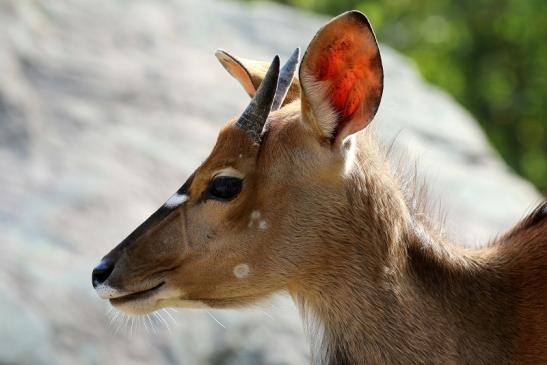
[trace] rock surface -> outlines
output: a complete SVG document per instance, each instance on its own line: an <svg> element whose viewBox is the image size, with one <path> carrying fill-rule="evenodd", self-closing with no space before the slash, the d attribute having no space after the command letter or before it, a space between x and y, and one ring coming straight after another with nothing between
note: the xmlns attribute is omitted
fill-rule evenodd
<svg viewBox="0 0 547 365"><path fill-rule="evenodd" d="M213 312L224 328L204 311L179 310L167 331L163 321L155 317L133 323L121 318L110 324L106 303L99 300L91 288L90 271L100 257L124 237L167 198L210 151L220 125L230 116L239 113L248 101L244 92L217 63L213 53L217 46L247 58L270 59L277 52L286 58L295 46L305 47L325 18L266 3L252 6L236 2L173 0L169 1L73 0L40 2L27 0L0 0L0 267L0 364L307 364L308 350L296 309L286 297L277 298L254 310ZM410 164L417 158L421 173L429 180L433 196L441 197L447 216L447 228L469 245L476 245L511 225L538 201L539 196L530 184L515 176L488 145L472 117L444 93L423 83L410 62L386 46L382 48L387 80L385 95L375 126L387 144L397 135L396 144L409 152Z"/></svg>

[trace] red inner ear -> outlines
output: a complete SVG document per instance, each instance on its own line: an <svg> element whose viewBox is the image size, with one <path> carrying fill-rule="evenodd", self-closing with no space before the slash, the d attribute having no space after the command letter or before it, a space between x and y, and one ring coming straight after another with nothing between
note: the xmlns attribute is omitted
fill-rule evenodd
<svg viewBox="0 0 547 365"><path fill-rule="evenodd" d="M332 81L328 95L331 103L340 117L334 136L354 117L369 119L369 115L353 115L359 112L373 115L375 110L367 110L370 105L364 105L364 110L360 107L369 100L376 99L370 93L380 88L377 75L372 73L378 69L373 65L377 58L377 50L374 46L363 49L362 44L354 46L352 37L348 36L334 39L319 52L319 58L314 73L319 81ZM350 128L355 131L363 127L370 120L359 120L357 126Z"/></svg>

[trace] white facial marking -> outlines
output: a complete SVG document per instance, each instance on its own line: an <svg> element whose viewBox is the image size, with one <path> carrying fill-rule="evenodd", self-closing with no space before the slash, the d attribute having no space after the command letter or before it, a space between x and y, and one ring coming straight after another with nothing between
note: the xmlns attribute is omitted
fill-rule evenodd
<svg viewBox="0 0 547 365"><path fill-rule="evenodd" d="M170 197L165 203L164 206L168 208L174 208L184 203L189 199L188 195L176 193Z"/></svg>
<svg viewBox="0 0 547 365"><path fill-rule="evenodd" d="M185 291L178 289L167 289L162 292L159 297L158 295L156 307L170 307L193 308L208 308L210 307L201 301L197 301L185 299L187 295Z"/></svg>
<svg viewBox="0 0 547 365"><path fill-rule="evenodd" d="M245 264L239 264L234 267L233 272L236 278L241 279L247 278L250 272L250 268L249 265Z"/></svg>
<svg viewBox="0 0 547 365"><path fill-rule="evenodd" d="M99 297L103 299L110 299L118 297L123 295L123 293L121 293L116 289L113 288L108 285L103 284L99 284L95 289Z"/></svg>
<svg viewBox="0 0 547 365"><path fill-rule="evenodd" d="M227 167L217 171L214 175L215 177L222 176L236 177L241 179L245 176L240 171L232 167Z"/></svg>
<svg viewBox="0 0 547 365"><path fill-rule="evenodd" d="M172 288L162 288L151 296L144 298L141 300L134 301L118 304L113 304L115 308L127 314L134 315L141 315L146 314L161 308L172 307L195 308L209 308L209 306L201 301L185 299L187 296L185 292L181 290Z"/></svg>
<svg viewBox="0 0 547 365"><path fill-rule="evenodd" d="M268 224L267 224L266 220L261 220L259 223L259 228L262 230L266 230L268 228Z"/></svg>

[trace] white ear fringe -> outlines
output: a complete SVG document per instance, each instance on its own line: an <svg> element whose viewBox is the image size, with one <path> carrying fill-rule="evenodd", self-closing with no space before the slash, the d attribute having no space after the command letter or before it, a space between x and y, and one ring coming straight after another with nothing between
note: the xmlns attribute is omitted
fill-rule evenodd
<svg viewBox="0 0 547 365"><path fill-rule="evenodd" d="M301 73L301 83L302 87L305 91L305 95L312 109L314 121L317 125L325 137L332 137L333 134L337 127L338 115L330 103L327 94L330 88L330 81L317 81L309 72L304 69Z"/></svg>

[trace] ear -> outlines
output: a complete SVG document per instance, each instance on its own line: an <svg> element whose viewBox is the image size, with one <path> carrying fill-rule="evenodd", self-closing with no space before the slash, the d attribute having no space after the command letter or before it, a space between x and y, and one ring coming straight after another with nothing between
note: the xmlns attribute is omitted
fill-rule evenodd
<svg viewBox="0 0 547 365"><path fill-rule="evenodd" d="M383 69L378 47L374 33L365 15L357 11L349 11L335 18L319 30L311 42L303 58L299 71L301 87L303 120L313 127L322 139L328 139L331 143L340 145L344 138L362 129L369 124L378 109L383 89Z"/></svg>
<svg viewBox="0 0 547 365"><path fill-rule="evenodd" d="M215 55L224 68L239 82L250 97L254 97L255 93L265 76L270 64L269 62L265 62L257 61L236 57L223 50L216 50ZM287 104L298 98L300 94L300 85L297 77L295 77L290 87L284 100L283 105Z"/></svg>

